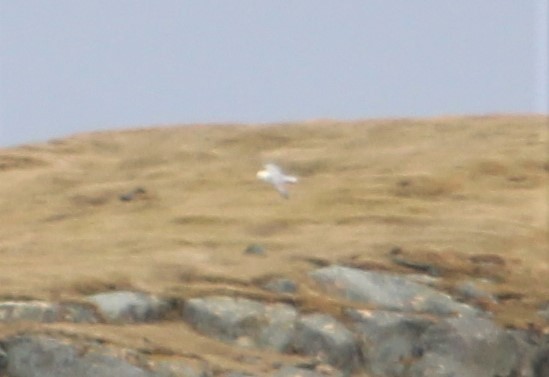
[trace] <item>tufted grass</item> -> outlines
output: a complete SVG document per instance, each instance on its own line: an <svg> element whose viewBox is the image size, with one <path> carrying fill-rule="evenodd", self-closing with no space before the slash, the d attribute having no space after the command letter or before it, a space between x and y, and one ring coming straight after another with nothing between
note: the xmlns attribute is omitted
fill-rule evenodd
<svg viewBox="0 0 549 377"><path fill-rule="evenodd" d="M435 263L443 274L442 288L451 291L456 282L473 279L492 279L486 288L507 298L493 310L497 321L509 326L526 326L537 321L534 311L549 297L548 228L548 118L539 116L490 116L445 118L368 120L351 122L324 121L263 126L209 125L157 128L83 134L45 143L0 150L0 256L0 297L29 297L41 299L80 299L86 295L108 289L136 289L184 297L220 292L236 292L253 297L270 297L255 284L268 276L288 276L307 284L306 273L320 263L342 263L403 273L414 272L392 263L389 250L399 246L411 260ZM235 351L193 338L193 332L174 329L169 323L140 328L70 327L71 331L105 335L110 340L131 345L141 332L157 343L168 344L179 352L212 350L216 360ZM290 200L281 199L275 191L255 178L256 171L267 161L279 162L287 171L300 177L300 183L290 188ZM318 296L307 287L292 301L307 311L319 309L338 314L342 302ZM468 259L476 255L496 255L504 264L480 265ZM253 242L265 246L266 256L252 256L242 253ZM140 186L147 192L128 203L118 197ZM174 331L183 331L188 340L175 344L171 339Z"/></svg>

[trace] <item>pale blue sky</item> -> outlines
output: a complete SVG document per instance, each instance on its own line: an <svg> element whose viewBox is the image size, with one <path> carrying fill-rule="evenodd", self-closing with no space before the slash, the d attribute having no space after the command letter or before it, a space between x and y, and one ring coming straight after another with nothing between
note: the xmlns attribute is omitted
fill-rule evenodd
<svg viewBox="0 0 549 377"><path fill-rule="evenodd" d="M343 119L500 113L547 113L548 0L286 0L159 0L86 0L18 1L0 0L0 146L34 142L90 130L199 122L270 122L327 118Z"/></svg>

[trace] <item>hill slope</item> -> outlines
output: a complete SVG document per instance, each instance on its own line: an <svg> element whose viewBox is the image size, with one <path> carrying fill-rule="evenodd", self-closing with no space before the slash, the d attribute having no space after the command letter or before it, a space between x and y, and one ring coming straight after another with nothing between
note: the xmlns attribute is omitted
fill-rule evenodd
<svg viewBox="0 0 549 377"><path fill-rule="evenodd" d="M548 117L495 116L434 119L372 120L342 123L329 121L265 126L192 126L84 134L36 145L0 150L0 255L0 296L5 298L74 299L108 289L131 288L183 298L219 292L259 296L258 283L271 276L287 276L299 280L313 265L339 263L407 273L426 263L437 270L444 289L453 290L459 283L473 279L490 281L489 288L502 302L492 309L500 323L521 327L539 320L534 313L549 296L548 225ZM115 328L105 325L82 326L78 331L97 334L124 344L132 344L146 337L181 351L207 352L229 361L234 350L200 337L180 325L166 324ZM274 161L301 178L286 201L254 175L267 161ZM262 258L242 253L249 244L260 244L267 250ZM303 291L301 302L305 310L328 303L316 302ZM120 196L138 188L145 190L126 202ZM5 325L2 334L21 330ZM57 324L50 327L70 330L72 325Z"/></svg>

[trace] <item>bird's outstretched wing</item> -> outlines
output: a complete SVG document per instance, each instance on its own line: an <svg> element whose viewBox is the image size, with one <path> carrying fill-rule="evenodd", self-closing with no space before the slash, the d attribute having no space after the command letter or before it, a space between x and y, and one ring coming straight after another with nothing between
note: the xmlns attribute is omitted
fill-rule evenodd
<svg viewBox="0 0 549 377"><path fill-rule="evenodd" d="M274 185L276 189L280 194L280 195L286 199L290 198L289 197L289 194L283 182L275 182Z"/></svg>
<svg viewBox="0 0 549 377"><path fill-rule="evenodd" d="M277 177L283 176L282 169L281 171L280 167L275 164L271 163L267 163L269 164L264 165L265 170L273 177Z"/></svg>

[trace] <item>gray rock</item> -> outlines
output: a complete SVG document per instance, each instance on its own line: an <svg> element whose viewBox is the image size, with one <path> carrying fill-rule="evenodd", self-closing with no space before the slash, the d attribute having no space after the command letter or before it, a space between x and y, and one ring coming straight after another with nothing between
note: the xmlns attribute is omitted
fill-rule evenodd
<svg viewBox="0 0 549 377"><path fill-rule="evenodd" d="M274 375L274 377L325 377L325 375L316 372L312 370L290 366L284 366L277 371Z"/></svg>
<svg viewBox="0 0 549 377"><path fill-rule="evenodd" d="M545 304L540 306L540 308L537 313L537 314L547 322L549 323L549 303L545 303Z"/></svg>
<svg viewBox="0 0 549 377"><path fill-rule="evenodd" d="M93 351L88 352L85 348L79 348L56 339L42 336L18 336L3 341L8 360L6 371L9 377L105 377L109 376L126 377L150 377L148 372L110 354Z"/></svg>
<svg viewBox="0 0 549 377"><path fill-rule="evenodd" d="M526 329L518 329L506 330L507 334L513 337L518 346L514 356L520 360L513 376L526 377L549 377L549 334L545 334L534 328L528 328Z"/></svg>
<svg viewBox="0 0 549 377"><path fill-rule="evenodd" d="M422 284L433 287L437 284L436 283L440 281L440 278L439 278L424 274L407 274L402 276L405 277L405 278L414 282Z"/></svg>
<svg viewBox="0 0 549 377"><path fill-rule="evenodd" d="M263 305L258 302L242 298L214 296L212 297L190 299L184 304L183 313L184 320L191 324L194 328L200 332L227 342L232 342L243 336L251 336L259 331L263 312Z"/></svg>
<svg viewBox="0 0 549 377"><path fill-rule="evenodd" d="M172 307L167 300L146 293L126 291L115 291L113 292L100 293L88 297L89 301L96 305L100 313L104 316L107 321L114 322L147 322L162 319Z"/></svg>
<svg viewBox="0 0 549 377"><path fill-rule="evenodd" d="M96 323L101 322L101 317L97 311L94 305L90 303L68 302L64 302L60 304L60 318L64 321L72 322L77 323Z"/></svg>
<svg viewBox="0 0 549 377"><path fill-rule="evenodd" d="M292 307L285 304L276 303L272 304L264 305L264 325L261 329L256 339L258 346L262 348L272 349L281 352L287 351L291 345L292 337L295 325L295 321L297 316L297 311Z"/></svg>
<svg viewBox="0 0 549 377"><path fill-rule="evenodd" d="M159 361L151 365L151 368L154 372L154 377L207 377L208 375L206 371L202 370L197 370L189 365L183 362L175 361Z"/></svg>
<svg viewBox="0 0 549 377"><path fill-rule="evenodd" d="M410 259L405 255L403 254L401 249L397 247L391 250L389 254L392 261L394 263L401 266L418 271L418 272L432 276L440 276L441 273L439 267L434 264L427 262L422 262ZM403 181L404 184L407 181Z"/></svg>
<svg viewBox="0 0 549 377"><path fill-rule="evenodd" d="M119 377L123 376L132 377L157 377L144 370L112 355L94 352L87 355L80 360L73 376L80 374L85 377L115 376Z"/></svg>
<svg viewBox="0 0 549 377"><path fill-rule="evenodd" d="M144 188L140 187L136 187L136 188L126 193L119 196L120 201L131 201L140 197L144 197L145 193L146 195L146 191Z"/></svg>
<svg viewBox="0 0 549 377"><path fill-rule="evenodd" d="M1 346L0 348L0 376L2 375L2 371L3 371L6 369L8 361L8 356L4 349Z"/></svg>
<svg viewBox="0 0 549 377"><path fill-rule="evenodd" d="M8 301L4 302L0 302L0 322L6 322L25 321L45 323L62 321L79 323L83 322L90 323L97 323L99 319L92 305L81 303L72 302L58 303L54 303L42 301Z"/></svg>
<svg viewBox="0 0 549 377"><path fill-rule="evenodd" d="M289 279L285 278L279 278L268 281L264 286L265 289L276 293L295 293L297 290L297 284L293 281Z"/></svg>
<svg viewBox="0 0 549 377"><path fill-rule="evenodd" d="M61 309L59 304L52 303L41 301L9 301L0 303L0 322L28 321L37 322L52 322L60 320L60 313Z"/></svg>
<svg viewBox="0 0 549 377"><path fill-rule="evenodd" d="M262 245L258 244L249 244L244 251L245 254L253 255L264 256L265 254L265 249Z"/></svg>
<svg viewBox="0 0 549 377"><path fill-rule="evenodd" d="M549 309L544 309L546 310L539 310L537 313L538 315L548 323L549 323Z"/></svg>
<svg viewBox="0 0 549 377"><path fill-rule="evenodd" d="M549 345L539 350L533 361L532 367L533 377L549 377Z"/></svg>
<svg viewBox="0 0 549 377"><path fill-rule="evenodd" d="M432 288L397 275L372 271L365 271L352 268L337 266L330 266L311 272L311 276L325 292L347 299L374 305L380 309L386 309L410 312L425 312L440 315L460 314L465 315L479 315L478 311L467 305L455 301L449 296Z"/></svg>
<svg viewBox="0 0 549 377"><path fill-rule="evenodd" d="M289 368L300 371L314 371L315 375L318 375L334 377L341 377L345 376L347 377L351 375L351 371L349 369L344 373L333 366L324 362L317 357L310 358L311 359L288 366L281 366L280 369L283 369L284 367Z"/></svg>
<svg viewBox="0 0 549 377"><path fill-rule="evenodd" d="M513 337L488 319L471 317L457 317L445 319L427 328L419 338L417 344L420 357L418 361L410 365L407 376L414 377L426 376L439 377L462 376L514 376L515 371L520 362L517 342Z"/></svg>
<svg viewBox="0 0 549 377"><path fill-rule="evenodd" d="M429 326L433 324L433 320L420 315L405 313L381 311L361 311L352 309L345 311L355 323L354 330L358 337L362 355L364 360L364 367L375 375L386 376L404 376L406 369L406 360L411 360L421 356L422 351L417 345L419 339Z"/></svg>
<svg viewBox="0 0 549 377"><path fill-rule="evenodd" d="M476 283L471 281L465 281L467 282L462 282L455 287L455 292L458 296L458 298L466 301L473 300L484 300L490 302L495 303L496 301L495 297L488 292L478 287Z"/></svg>
<svg viewBox="0 0 549 377"><path fill-rule="evenodd" d="M256 346L284 352L290 345L295 320L297 313L293 307L283 304L265 304L248 299L219 296L210 296L212 297L190 299L185 304L183 310L183 319L201 333L217 338L223 341L251 347Z"/></svg>
<svg viewBox="0 0 549 377"><path fill-rule="evenodd" d="M358 366L358 358L359 360L358 348L353 335L345 326L329 315L323 314L313 314L302 316L297 320L293 342L294 351L301 354L316 356L332 365L344 370L349 371Z"/></svg>

